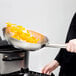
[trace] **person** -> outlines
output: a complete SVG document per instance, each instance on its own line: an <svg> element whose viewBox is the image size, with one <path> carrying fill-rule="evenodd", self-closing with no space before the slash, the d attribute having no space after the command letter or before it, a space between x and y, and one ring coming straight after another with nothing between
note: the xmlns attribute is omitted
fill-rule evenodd
<svg viewBox="0 0 76 76"><path fill-rule="evenodd" d="M61 48L58 54L53 61L49 63L45 66L43 67L42 72L43 73L49 74L59 66L61 66L60 69L59 76L76 76L76 12L73 17L68 31L65 43L66 43L66 49Z"/></svg>

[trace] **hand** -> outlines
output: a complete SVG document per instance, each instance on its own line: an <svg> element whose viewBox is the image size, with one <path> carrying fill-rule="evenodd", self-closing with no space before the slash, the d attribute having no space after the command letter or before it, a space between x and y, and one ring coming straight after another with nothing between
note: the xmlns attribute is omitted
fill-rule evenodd
<svg viewBox="0 0 76 76"><path fill-rule="evenodd" d="M44 73L49 74L59 66L59 63L55 60L52 61L52 62L48 64L42 69L42 73Z"/></svg>
<svg viewBox="0 0 76 76"><path fill-rule="evenodd" d="M67 47L66 48L68 52L72 52L76 53L76 39L72 39L74 40L70 40L67 44Z"/></svg>

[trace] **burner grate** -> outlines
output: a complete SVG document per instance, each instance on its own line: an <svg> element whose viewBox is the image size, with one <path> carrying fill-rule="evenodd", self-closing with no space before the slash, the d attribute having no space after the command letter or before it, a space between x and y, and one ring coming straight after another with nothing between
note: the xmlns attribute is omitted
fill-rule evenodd
<svg viewBox="0 0 76 76"><path fill-rule="evenodd" d="M50 75L40 73L32 71L29 71L29 75L27 76L55 76L53 73Z"/></svg>
<svg viewBox="0 0 76 76"><path fill-rule="evenodd" d="M24 70L25 69L22 69L19 71L7 74L1 74L0 76L56 76L52 73L51 75L44 74L37 72L32 71L28 71L28 69Z"/></svg>

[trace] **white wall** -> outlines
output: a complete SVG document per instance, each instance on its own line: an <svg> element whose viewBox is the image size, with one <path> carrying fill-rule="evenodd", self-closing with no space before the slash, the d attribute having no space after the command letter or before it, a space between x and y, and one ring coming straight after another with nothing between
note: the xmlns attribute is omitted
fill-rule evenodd
<svg viewBox="0 0 76 76"><path fill-rule="evenodd" d="M0 28L4 27L6 22L9 22L7 21L14 23L22 25L29 29L32 29L45 35L49 38L51 43L64 43L67 31L70 24L70 22L74 13L75 13L76 9L76 0L0 0ZM30 52L29 64L29 68L32 70L36 71L41 72L41 70L46 64L54 59L59 50L60 49L54 48L44 48L42 49L34 52ZM57 76L59 71L57 70L59 70L58 68L55 72L56 76Z"/></svg>

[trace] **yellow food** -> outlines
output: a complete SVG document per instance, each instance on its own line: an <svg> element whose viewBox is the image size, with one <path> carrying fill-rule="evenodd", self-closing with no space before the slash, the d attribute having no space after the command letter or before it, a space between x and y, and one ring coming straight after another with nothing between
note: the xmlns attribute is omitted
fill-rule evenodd
<svg viewBox="0 0 76 76"><path fill-rule="evenodd" d="M35 37L32 32L31 34L30 31L25 28L22 26L10 23L9 21L7 24L6 22L7 26L6 29L7 27L10 31L11 34L12 32L12 37L16 39L20 40L31 43L38 43L39 39L40 38Z"/></svg>

